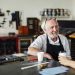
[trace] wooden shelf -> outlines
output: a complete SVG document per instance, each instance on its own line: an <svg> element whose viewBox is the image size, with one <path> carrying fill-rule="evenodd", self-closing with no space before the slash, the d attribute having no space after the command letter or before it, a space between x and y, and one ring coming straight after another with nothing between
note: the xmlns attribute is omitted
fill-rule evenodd
<svg viewBox="0 0 75 75"><path fill-rule="evenodd" d="M73 34L69 35L69 38L75 38L75 33L71 33Z"/></svg>
<svg viewBox="0 0 75 75"><path fill-rule="evenodd" d="M27 37L23 36L25 37L20 37L18 38L18 42L19 52L23 53L25 53L23 52L28 50L28 47L31 43L33 39L32 36L27 36L29 37L25 36Z"/></svg>

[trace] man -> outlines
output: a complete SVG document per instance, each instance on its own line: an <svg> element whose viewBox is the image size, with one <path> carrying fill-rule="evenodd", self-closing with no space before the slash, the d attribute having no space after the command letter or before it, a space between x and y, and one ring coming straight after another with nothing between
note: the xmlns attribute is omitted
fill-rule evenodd
<svg viewBox="0 0 75 75"><path fill-rule="evenodd" d="M54 18L50 19L47 19L42 22L41 28L42 28L44 32L45 33L37 37L29 47L28 50L28 54L35 55L37 55L37 52L42 51L44 51L44 57L49 58L47 59L51 59L58 60L58 55L60 51L66 51L68 57L70 57L70 52L69 45L68 41L66 37L60 34L59 33L59 26L57 20Z"/></svg>

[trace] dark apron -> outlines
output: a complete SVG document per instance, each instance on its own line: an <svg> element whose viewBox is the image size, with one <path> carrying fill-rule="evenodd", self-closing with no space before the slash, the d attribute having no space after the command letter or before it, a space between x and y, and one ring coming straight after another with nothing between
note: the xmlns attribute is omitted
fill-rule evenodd
<svg viewBox="0 0 75 75"><path fill-rule="evenodd" d="M46 45L47 49L46 53L50 54L54 60L58 60L58 55L61 50L63 53L64 49L63 46L59 37L58 36L60 45L53 45L49 43L49 40L47 36L47 47Z"/></svg>

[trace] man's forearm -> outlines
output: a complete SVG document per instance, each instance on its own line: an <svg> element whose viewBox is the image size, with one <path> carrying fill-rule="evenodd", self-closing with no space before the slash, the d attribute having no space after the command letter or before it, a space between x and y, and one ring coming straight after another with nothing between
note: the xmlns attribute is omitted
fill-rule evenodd
<svg viewBox="0 0 75 75"><path fill-rule="evenodd" d="M30 47L28 49L28 54L32 55L37 56L37 53L42 50L36 48ZM53 59L52 58L50 55L50 54L44 52L44 57L49 59Z"/></svg>
<svg viewBox="0 0 75 75"><path fill-rule="evenodd" d="M40 51L40 50L36 48L30 47L28 49L28 54L36 56L38 54L36 53Z"/></svg>

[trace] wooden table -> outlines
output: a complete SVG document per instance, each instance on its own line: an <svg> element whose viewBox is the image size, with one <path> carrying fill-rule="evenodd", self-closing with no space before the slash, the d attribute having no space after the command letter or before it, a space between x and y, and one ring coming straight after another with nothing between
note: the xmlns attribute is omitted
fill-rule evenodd
<svg viewBox="0 0 75 75"><path fill-rule="evenodd" d="M12 63L1 65L0 66L0 75L40 75L39 72L38 68L37 67L37 66L32 67L30 68L24 69L22 70L21 68L28 66L34 65L38 63L34 62L29 63L24 61L25 62L18 62ZM71 68L70 67L69 71L65 72L67 73L57 74L60 75L75 75L75 70ZM58 61L50 60L49 65L50 63L49 67L51 64L53 68L54 67L59 66L59 62Z"/></svg>

